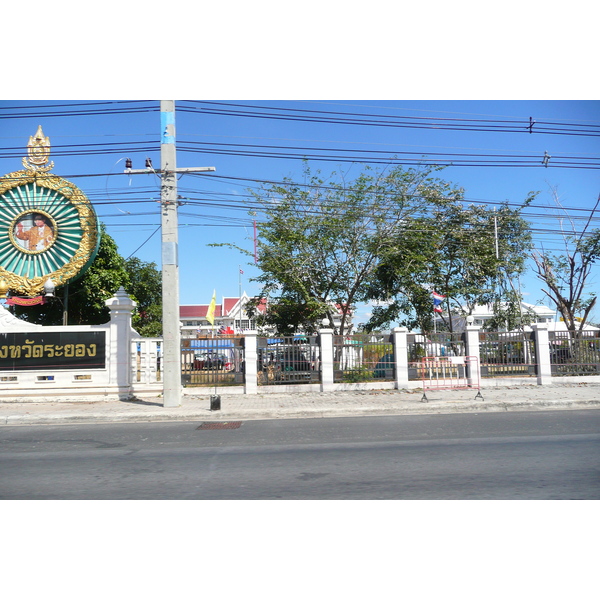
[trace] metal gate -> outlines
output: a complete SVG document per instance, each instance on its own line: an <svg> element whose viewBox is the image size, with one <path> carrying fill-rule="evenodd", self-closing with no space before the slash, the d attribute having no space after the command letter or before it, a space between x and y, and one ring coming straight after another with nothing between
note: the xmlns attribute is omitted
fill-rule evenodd
<svg viewBox="0 0 600 600"><path fill-rule="evenodd" d="M320 346L318 336L297 335L287 337L283 336L274 338L258 337L257 344L257 385L307 384L319 382L321 373Z"/></svg>
<svg viewBox="0 0 600 600"><path fill-rule="evenodd" d="M408 334L407 340L408 368L408 372L409 380L417 380L422 379L422 362L424 357L449 357L464 356L466 352L465 345L465 334L461 332L438 332L440 333L416 334Z"/></svg>
<svg viewBox="0 0 600 600"><path fill-rule="evenodd" d="M588 375L600 375L600 331L583 331L573 335L566 331L549 332L549 336L551 371L553 376L560 376L575 375L579 376Z"/></svg>
<svg viewBox="0 0 600 600"><path fill-rule="evenodd" d="M537 362L534 332L480 332L479 341L481 372L482 377L534 377L537 373Z"/></svg>
<svg viewBox="0 0 600 600"><path fill-rule="evenodd" d="M334 364L334 382L352 383L374 381L391 381L395 380L396 363L393 345L390 335L374 334L352 334L344 336L334 335L333 340Z"/></svg>
<svg viewBox="0 0 600 600"><path fill-rule="evenodd" d="M186 386L211 386L244 385L244 337L220 336L182 340L182 383Z"/></svg>

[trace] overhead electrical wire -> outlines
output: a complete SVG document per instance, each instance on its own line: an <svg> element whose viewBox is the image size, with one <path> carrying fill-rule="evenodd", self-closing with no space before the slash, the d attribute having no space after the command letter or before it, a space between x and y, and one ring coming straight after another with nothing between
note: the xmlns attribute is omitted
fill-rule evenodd
<svg viewBox="0 0 600 600"><path fill-rule="evenodd" d="M600 134L600 125L564 123L554 121L534 122L514 119L467 119L378 115L342 112L304 110L231 103L197 101L193 107L189 101L177 107L179 111L228 116L296 120L350 125L428 128L469 131L517 132L596 136ZM391 160L383 151L248 144L207 143L184 140L178 148L183 152L221 154L246 157L347 162L361 162L377 164L390 164ZM54 105L39 105L32 107L0 107L0 118L44 118L48 116L87 116L101 114L118 114L140 112L158 112L158 106L144 101L71 103L60 107ZM442 153L396 152L405 160L397 159L399 164L438 164L447 162L455 166L488 167L540 167L540 158L533 155ZM106 154L149 153L159 150L159 139L152 140L87 144L68 144L52 147L55 156L89 156ZM247 202L248 194L234 207L230 199L220 204L213 199L201 199L187 198L185 205L232 210L261 210L261 205ZM599 159L582 156L553 156L549 166L558 168L599 169ZM216 217L185 212L185 216L214 221L209 224L181 224L187 226L246 226L233 223L248 223L248 217ZM234 180L262 184L307 186L306 184L211 175L211 179L229 180L229 185L237 185ZM138 197L145 193L138 190L111 191L112 196L129 196L125 201L129 203L159 202L157 199L143 199ZM553 215L534 213L524 217L531 219L582 219L587 217L578 215ZM564 235L562 231L543 227L539 224L530 230L536 235ZM0 158L22 157L22 148L6 148ZM123 173L70 175L65 178L117 176ZM464 203L505 204L497 201L471 200L464 198ZM99 201L93 203L99 205L122 204L123 200L117 201ZM528 209L558 210L554 208L530 205ZM154 213L135 213L128 216L148 216ZM588 210L579 208L568 208L570 212ZM149 226L145 223L134 224L128 226ZM120 217L114 214L102 218ZM211 194L224 196L219 191ZM216 225L220 221L227 225Z"/></svg>
<svg viewBox="0 0 600 600"><path fill-rule="evenodd" d="M43 118L85 116L108 116L118 114L127 114L145 112L156 112L160 110L158 103L145 101L99 101L97 102L81 102L54 104L43 104L28 106L0 106L0 119Z"/></svg>
<svg viewBox="0 0 600 600"><path fill-rule="evenodd" d="M333 124L404 128L447 130L456 131L472 131L500 133L516 133L588 136L600 136L600 125L569 123L561 123L557 121L533 121L529 119L516 120L510 119L467 119L432 117L424 118L420 117L329 111L319 111L303 109L222 102L200 101L185 101L178 104L178 111L185 112L238 117L271 119Z"/></svg>
<svg viewBox="0 0 600 600"><path fill-rule="evenodd" d="M241 157L294 160L310 160L323 162L376 164L383 165L487 167L545 167L544 155L519 155L448 153L422 153L401 151L388 153L374 150L351 150L320 148L306 148L277 146L208 144L184 142L178 146L178 151L203 154L236 156ZM600 158L562 156L555 155L551 157L551 167L556 168L600 169ZM292 150L303 150L312 152L292 152ZM339 154L327 154L337 152Z"/></svg>
<svg viewBox="0 0 600 600"><path fill-rule="evenodd" d="M159 203L159 189L146 188L133 190L110 191L111 196L119 196L121 199L96 199L99 195L101 198L107 194L102 190L86 194L97 206L120 205L125 201L129 204ZM221 209L252 210L262 210L263 204L247 202L254 197L250 194L228 194L228 199L220 204L211 199L195 200L189 196L199 193L193 189L180 189L182 194L186 194L188 198L183 198L184 202L189 204L192 199L197 204L203 206L211 206ZM210 179L246 182L282 186L294 186L308 189L312 185L299 182L268 180L227 176L223 176L212 174ZM505 202L494 200L484 200L465 197L461 200L466 204L497 205L505 204L510 207L520 207L523 203L515 202ZM573 219L584 219L591 210L578 207L566 207ZM563 219L568 217L562 214L550 215L546 213L537 213L530 217ZM558 211L558 207L535 204L529 204L528 209L537 209ZM98 176L100 174L86 174L79 177ZM223 196L223 192L209 192L214 195ZM243 203L239 208L232 205L239 202ZM122 173L104 174L105 175L122 175ZM193 176L203 176L199 174L189 174ZM570 213L582 213L582 215L574 215ZM320 185L321 190L328 187ZM157 197L147 197L151 194ZM124 200L120 196L127 196ZM75 176L69 175L67 179Z"/></svg>
<svg viewBox="0 0 600 600"><path fill-rule="evenodd" d="M385 165L444 166L491 167L545 167L543 155L480 154L431 152L427 153L399 151L387 153L380 150L360 150L333 148L312 148L308 147L188 142L183 141L178 147L179 152L258 158L376 164ZM106 144L53 145L53 156L97 156L114 154L131 155L138 153L150 154L159 150L159 140L151 140L135 145L130 142L114 142ZM600 157L572 156L565 156L553 154L549 164L554 168L600 169ZM0 159L18 159L23 155L23 149L16 147L0 149Z"/></svg>

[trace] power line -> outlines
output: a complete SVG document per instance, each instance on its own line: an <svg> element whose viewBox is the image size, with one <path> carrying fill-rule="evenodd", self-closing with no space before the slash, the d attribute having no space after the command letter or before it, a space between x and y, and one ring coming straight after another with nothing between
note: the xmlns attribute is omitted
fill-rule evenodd
<svg viewBox="0 0 600 600"><path fill-rule="evenodd" d="M502 133L527 133L600 137L600 125L535 121L533 127L529 119L520 120L435 118L431 117L424 119L420 117L325 111L319 111L303 109L221 102L199 101L180 104L178 110L186 112L238 117L349 125L460 131L472 131Z"/></svg>
<svg viewBox="0 0 600 600"><path fill-rule="evenodd" d="M0 119L43 118L84 116L107 116L119 114L128 114L146 112L158 112L159 108L155 103L148 103L148 101L104 101L102 102L76 103L47 104L28 106L0 106ZM42 111L38 108L53 109ZM127 104L134 104L134 106L124 106Z"/></svg>

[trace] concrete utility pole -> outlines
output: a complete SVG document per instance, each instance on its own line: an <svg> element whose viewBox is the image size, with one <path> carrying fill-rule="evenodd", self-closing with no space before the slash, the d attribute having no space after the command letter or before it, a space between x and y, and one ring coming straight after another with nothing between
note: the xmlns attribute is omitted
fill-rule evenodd
<svg viewBox="0 0 600 600"><path fill-rule="evenodd" d="M176 168L175 121L175 101L160 101L161 127L161 168L156 172L147 161L146 169L131 169L129 161L125 173L136 174L161 173L161 219L162 241L162 293L163 343L162 356L163 402L164 407L176 407L181 405L181 345L179 303L178 229L178 216L177 173L186 173L216 171L215 167Z"/></svg>

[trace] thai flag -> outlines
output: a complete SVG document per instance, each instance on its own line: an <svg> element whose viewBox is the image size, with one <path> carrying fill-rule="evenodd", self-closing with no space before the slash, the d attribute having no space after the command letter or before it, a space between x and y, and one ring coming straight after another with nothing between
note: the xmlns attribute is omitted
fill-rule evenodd
<svg viewBox="0 0 600 600"><path fill-rule="evenodd" d="M440 305L446 297L434 291L432 293L433 298L434 308L433 307L434 312L440 313L444 312Z"/></svg>

